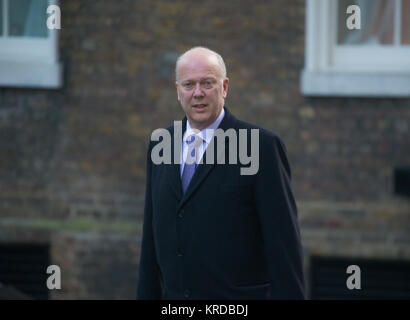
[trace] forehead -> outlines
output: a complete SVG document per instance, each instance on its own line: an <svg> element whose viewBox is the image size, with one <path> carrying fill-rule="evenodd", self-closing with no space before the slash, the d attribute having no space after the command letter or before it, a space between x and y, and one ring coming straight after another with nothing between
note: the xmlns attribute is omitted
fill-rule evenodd
<svg viewBox="0 0 410 320"><path fill-rule="evenodd" d="M221 72L220 67L216 58L212 56L189 56L187 57L183 57L177 66L179 79L180 80L208 77L212 76L217 77L221 77Z"/></svg>

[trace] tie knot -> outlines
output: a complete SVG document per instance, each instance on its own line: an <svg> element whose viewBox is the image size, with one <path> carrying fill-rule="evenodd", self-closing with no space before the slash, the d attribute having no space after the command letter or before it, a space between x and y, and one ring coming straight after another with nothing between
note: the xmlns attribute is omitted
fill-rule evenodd
<svg viewBox="0 0 410 320"><path fill-rule="evenodd" d="M189 146L190 145L194 142L196 142L195 145L200 144L198 143L202 142L202 138L198 135L193 134L189 136L186 138L186 142Z"/></svg>

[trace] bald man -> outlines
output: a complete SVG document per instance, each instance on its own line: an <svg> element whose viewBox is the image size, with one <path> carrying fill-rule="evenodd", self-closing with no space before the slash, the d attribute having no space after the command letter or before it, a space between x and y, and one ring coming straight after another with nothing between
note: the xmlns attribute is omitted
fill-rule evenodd
<svg viewBox="0 0 410 320"><path fill-rule="evenodd" d="M235 118L225 106L229 83L223 58L214 51L201 47L194 47L180 56L176 65L176 87L178 100L186 115L182 122L182 133L175 124L167 129L172 139L160 141L156 140L151 141L148 148L146 194L137 297L141 299L305 299L302 250L295 202L290 185L291 173L284 146L281 140L272 132ZM257 171L244 174L242 163L233 160L243 158L242 150L257 150ZM170 144L164 148L164 152L170 151L171 163L154 161L155 150L167 140ZM236 139L217 144L218 132L236 134ZM217 155L214 160L209 155Z"/></svg>

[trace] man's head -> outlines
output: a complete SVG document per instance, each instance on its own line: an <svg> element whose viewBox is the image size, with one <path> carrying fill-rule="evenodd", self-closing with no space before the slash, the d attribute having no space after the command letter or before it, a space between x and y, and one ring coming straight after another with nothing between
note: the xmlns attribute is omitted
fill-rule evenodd
<svg viewBox="0 0 410 320"><path fill-rule="evenodd" d="M224 106L224 101L227 95L229 80L226 76L226 68L223 60L221 56L215 52L209 49L201 47L195 47L182 54L178 59L176 65L176 84L178 99L189 121L191 127L201 130L205 128L215 121Z"/></svg>

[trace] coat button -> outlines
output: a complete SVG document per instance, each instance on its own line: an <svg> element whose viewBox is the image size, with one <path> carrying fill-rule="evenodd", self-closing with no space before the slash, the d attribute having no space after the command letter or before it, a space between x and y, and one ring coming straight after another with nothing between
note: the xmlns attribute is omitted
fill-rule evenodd
<svg viewBox="0 0 410 320"><path fill-rule="evenodd" d="M182 249L178 249L177 253L178 257L182 257L183 256L183 252Z"/></svg>
<svg viewBox="0 0 410 320"><path fill-rule="evenodd" d="M178 217L181 218L182 218L185 212L184 209L181 209L178 214Z"/></svg>
<svg viewBox="0 0 410 320"><path fill-rule="evenodd" d="M184 292L184 296L185 298L189 298L190 296L190 292L187 288Z"/></svg>

